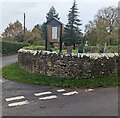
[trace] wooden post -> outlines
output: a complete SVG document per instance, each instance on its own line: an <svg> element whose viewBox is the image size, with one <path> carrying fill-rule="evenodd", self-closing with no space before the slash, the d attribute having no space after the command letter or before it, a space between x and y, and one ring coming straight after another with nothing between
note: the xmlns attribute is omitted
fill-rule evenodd
<svg viewBox="0 0 120 118"><path fill-rule="evenodd" d="M60 30L60 52L62 52L62 25L61 23Z"/></svg>
<svg viewBox="0 0 120 118"><path fill-rule="evenodd" d="M118 3L118 22L119 20L118 25L118 53L120 56L120 0Z"/></svg>
<svg viewBox="0 0 120 118"><path fill-rule="evenodd" d="M47 36L48 35L47 32L47 25L45 25L45 50L47 50L47 45L48 41Z"/></svg>
<svg viewBox="0 0 120 118"><path fill-rule="evenodd" d="M26 16L25 18L25 12L24 14L24 42L26 39L25 28L25 20Z"/></svg>
<svg viewBox="0 0 120 118"><path fill-rule="evenodd" d="M118 54L120 57L120 0L118 3ZM120 67L119 69L120 65L120 59L118 59L118 66L117 64L118 69L117 74L118 72L118 77L120 77ZM120 114L119 113L119 115L120 115Z"/></svg>

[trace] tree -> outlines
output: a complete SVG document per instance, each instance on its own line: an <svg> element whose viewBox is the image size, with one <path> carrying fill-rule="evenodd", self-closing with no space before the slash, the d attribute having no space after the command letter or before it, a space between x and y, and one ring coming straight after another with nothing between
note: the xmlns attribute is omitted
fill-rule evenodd
<svg viewBox="0 0 120 118"><path fill-rule="evenodd" d="M41 26L42 34L41 35L42 39L44 39L45 41L46 35L46 26L44 21Z"/></svg>
<svg viewBox="0 0 120 118"><path fill-rule="evenodd" d="M8 27L6 28L2 34L3 38L3 40L12 41L22 42L26 42L32 45L44 45L43 34L42 27L43 26L38 24L36 25L35 25L31 31L29 29L29 32L26 28L25 31L25 41L24 38L24 29L21 23L17 20L18 21L13 22L15 23L10 23Z"/></svg>
<svg viewBox="0 0 120 118"><path fill-rule="evenodd" d="M47 14L46 18L48 22L51 18L53 18L54 17L58 19L58 20L61 19L57 16L60 14L56 13L56 12L55 8L52 6Z"/></svg>
<svg viewBox="0 0 120 118"><path fill-rule="evenodd" d="M97 39L98 37L97 38L96 24L94 22L90 21L89 22L85 27L85 33L84 37L86 41L89 41L89 45L90 44L94 46L97 45L98 41Z"/></svg>
<svg viewBox="0 0 120 118"><path fill-rule="evenodd" d="M102 44L102 46L105 42L106 43L110 45L113 44L117 44L118 36L117 31L118 33L118 23L117 19L118 13L118 9L116 8L111 7L107 7L107 8L102 9L98 11L97 15L96 15L94 20L93 20L91 25L90 22L86 25L85 36L87 37L91 44L93 44L93 41L91 43L91 39L94 40L94 42L97 42L97 44ZM95 25L92 25L93 24Z"/></svg>
<svg viewBox="0 0 120 118"><path fill-rule="evenodd" d="M42 38L42 26L38 24L34 26L32 30L33 31L27 31L26 34L26 38L28 43L32 45L43 45L44 41Z"/></svg>
<svg viewBox="0 0 120 118"><path fill-rule="evenodd" d="M23 40L23 28L21 23L17 20L18 21L13 22L15 23L10 23L8 27L6 28L2 34L3 38L4 39L12 41L18 41L22 42Z"/></svg>
<svg viewBox="0 0 120 118"><path fill-rule="evenodd" d="M77 7L76 1L74 1L73 5L70 9L68 16L68 22L66 26L65 25L64 35L63 33L64 42L66 46L72 46L72 44L75 50L75 46L78 41L78 39L79 39L81 35L80 36L81 32L81 31L79 27L81 24L81 22L80 24L81 20L79 20L78 15L79 17L78 12L79 14Z"/></svg>
<svg viewBox="0 0 120 118"><path fill-rule="evenodd" d="M100 41L98 42L103 43L101 42L105 43L105 42L109 44L109 45L114 44L115 44L117 37L115 37L115 35L117 36L117 34L114 33L117 32L117 26L118 28L117 23L117 17L118 15L117 8L109 7L107 8L106 8L99 10L97 15L96 16L96 20L97 34L98 32L100 39L99 37ZM100 35L101 34L103 35Z"/></svg>
<svg viewBox="0 0 120 118"><path fill-rule="evenodd" d="M59 19L59 14L58 14L53 6L52 6L46 16L47 21L51 20L53 17L57 18L59 21L60 17ZM44 21L41 27L42 29L42 39L46 39L46 25Z"/></svg>

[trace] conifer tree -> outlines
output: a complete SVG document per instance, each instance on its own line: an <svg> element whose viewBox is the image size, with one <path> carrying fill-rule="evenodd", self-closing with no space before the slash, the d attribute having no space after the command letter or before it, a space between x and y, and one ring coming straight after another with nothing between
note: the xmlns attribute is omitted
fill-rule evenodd
<svg viewBox="0 0 120 118"><path fill-rule="evenodd" d="M58 20L61 19L57 16L60 14L56 13L56 12L55 8L52 6L47 14L46 18L48 22L52 17L53 17L57 18Z"/></svg>
<svg viewBox="0 0 120 118"><path fill-rule="evenodd" d="M77 7L76 1L74 1L73 5L70 9L68 16L68 22L66 26L65 27L63 36L64 40L64 44L67 46L72 46L72 44L75 50L75 46L79 39L81 35L81 31L79 27L79 26L83 24L79 23L82 21L77 17L79 17L78 13L79 14Z"/></svg>

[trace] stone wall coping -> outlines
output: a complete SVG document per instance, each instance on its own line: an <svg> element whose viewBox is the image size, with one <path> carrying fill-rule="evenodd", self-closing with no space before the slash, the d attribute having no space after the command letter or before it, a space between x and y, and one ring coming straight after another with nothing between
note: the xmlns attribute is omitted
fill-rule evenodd
<svg viewBox="0 0 120 118"><path fill-rule="evenodd" d="M35 57L35 55L40 53L43 54L49 54L47 55L52 54L56 54L62 56L60 57L66 56L70 56L74 57L74 56L79 58L79 57L83 58L85 56L90 58L95 59L106 57L108 60L110 57L119 56L119 54L117 53L76 53L78 54L70 53L72 54L63 53L53 52L41 50L33 50L21 49L17 52L20 53L29 53L34 55Z"/></svg>

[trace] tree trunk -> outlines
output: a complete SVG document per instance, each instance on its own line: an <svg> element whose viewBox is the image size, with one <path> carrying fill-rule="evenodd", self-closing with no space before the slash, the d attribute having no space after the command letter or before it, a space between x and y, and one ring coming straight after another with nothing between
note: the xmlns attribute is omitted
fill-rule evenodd
<svg viewBox="0 0 120 118"><path fill-rule="evenodd" d="M73 49L75 49L75 44L73 44Z"/></svg>

